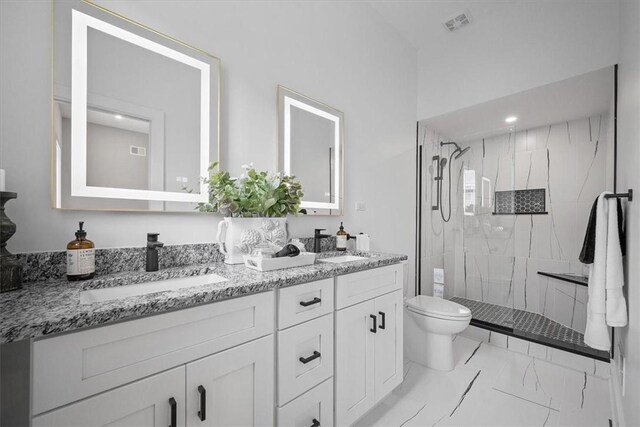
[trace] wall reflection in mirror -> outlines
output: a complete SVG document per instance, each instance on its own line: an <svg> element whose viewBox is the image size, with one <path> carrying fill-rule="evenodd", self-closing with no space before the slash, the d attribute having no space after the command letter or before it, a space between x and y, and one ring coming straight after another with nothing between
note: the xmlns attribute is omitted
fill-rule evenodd
<svg viewBox="0 0 640 427"><path fill-rule="evenodd" d="M333 215L340 215L342 211L343 196L342 192L343 138L343 113L333 108L279 85L278 90L278 153L279 163L278 168L287 174L295 175L300 181L304 189L304 195L301 206L308 214Z"/></svg>
<svg viewBox="0 0 640 427"><path fill-rule="evenodd" d="M207 168L210 162L218 159L218 132L219 60L195 48L191 48L140 25L135 24L96 6L82 1L56 1L54 31L55 41L53 115L53 186L52 202L55 208L74 209L193 211L197 203L207 200L207 190L201 177L208 176Z"/></svg>

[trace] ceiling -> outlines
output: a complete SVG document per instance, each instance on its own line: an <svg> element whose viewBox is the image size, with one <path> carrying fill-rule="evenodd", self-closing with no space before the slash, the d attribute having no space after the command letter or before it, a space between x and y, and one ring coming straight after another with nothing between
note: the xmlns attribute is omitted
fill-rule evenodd
<svg viewBox="0 0 640 427"><path fill-rule="evenodd" d="M384 0L373 0L368 3L408 41L417 49L442 42L449 41L453 38L473 37L475 22L485 25L497 25L510 14L514 14L518 4L518 0L415 0L411 1L401 0L394 1ZM473 18L471 24L452 33L445 28L443 23L453 15L467 9Z"/></svg>
<svg viewBox="0 0 640 427"><path fill-rule="evenodd" d="M529 129L546 125L600 114L610 109L613 93L613 66L599 70L480 104L424 120L420 122L444 137L460 142L506 133L515 125L515 129ZM519 117L514 125L505 124L505 118L511 116Z"/></svg>

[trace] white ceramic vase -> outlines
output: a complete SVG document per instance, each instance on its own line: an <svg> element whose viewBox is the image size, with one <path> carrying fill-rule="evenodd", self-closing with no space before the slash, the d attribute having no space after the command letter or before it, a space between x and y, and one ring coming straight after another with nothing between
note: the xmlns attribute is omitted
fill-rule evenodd
<svg viewBox="0 0 640 427"><path fill-rule="evenodd" d="M287 227L286 218L268 218L264 217L254 218L226 217L218 223L217 241L220 252L225 255L225 263L230 264L239 264L244 262L243 255L250 254L257 245L267 245L277 251L284 247L287 241Z"/></svg>

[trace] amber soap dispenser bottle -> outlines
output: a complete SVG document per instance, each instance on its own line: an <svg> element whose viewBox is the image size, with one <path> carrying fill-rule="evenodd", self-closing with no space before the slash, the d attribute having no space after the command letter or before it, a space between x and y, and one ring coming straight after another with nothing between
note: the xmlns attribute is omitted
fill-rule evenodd
<svg viewBox="0 0 640 427"><path fill-rule="evenodd" d="M84 221L79 222L79 230L75 232L76 239L68 243L67 248L67 279L71 281L91 279L95 274L95 246L93 242L85 238L87 234L83 227Z"/></svg>
<svg viewBox="0 0 640 427"><path fill-rule="evenodd" d="M342 221L338 231L336 235L336 250L339 251L346 251L347 247L348 234L344 229L344 228Z"/></svg>

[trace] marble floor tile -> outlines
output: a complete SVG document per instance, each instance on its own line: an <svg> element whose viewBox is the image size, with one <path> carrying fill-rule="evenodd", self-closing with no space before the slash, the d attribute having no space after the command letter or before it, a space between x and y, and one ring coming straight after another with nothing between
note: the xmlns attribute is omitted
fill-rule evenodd
<svg viewBox="0 0 640 427"><path fill-rule="evenodd" d="M354 424L354 426L362 427L375 426L383 427L400 426L418 413L427 403L418 401L405 397L401 397L393 393L375 407Z"/></svg>
<svg viewBox="0 0 640 427"><path fill-rule="evenodd" d="M406 363L404 382L357 423L358 427L477 426L607 426L610 416L608 380L593 375L593 371L587 372L571 369L513 351L459 335L453 342L457 368L450 372L436 371L413 362Z"/></svg>

